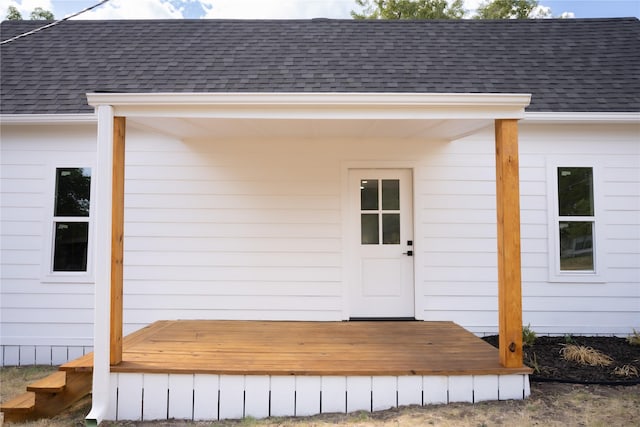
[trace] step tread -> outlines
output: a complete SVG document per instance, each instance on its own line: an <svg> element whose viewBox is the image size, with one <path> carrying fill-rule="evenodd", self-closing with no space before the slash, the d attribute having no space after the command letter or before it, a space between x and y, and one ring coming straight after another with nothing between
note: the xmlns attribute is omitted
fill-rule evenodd
<svg viewBox="0 0 640 427"><path fill-rule="evenodd" d="M93 353L89 353L84 356L61 365L59 369L62 371L68 371L75 372L73 371L84 372L82 371L91 372L93 369Z"/></svg>
<svg viewBox="0 0 640 427"><path fill-rule="evenodd" d="M35 392L27 392L0 404L0 408L2 411L21 412L27 412L32 411L35 407Z"/></svg>
<svg viewBox="0 0 640 427"><path fill-rule="evenodd" d="M58 371L44 378L32 383L27 386L28 391L44 393L55 393L63 391L66 385L66 372Z"/></svg>

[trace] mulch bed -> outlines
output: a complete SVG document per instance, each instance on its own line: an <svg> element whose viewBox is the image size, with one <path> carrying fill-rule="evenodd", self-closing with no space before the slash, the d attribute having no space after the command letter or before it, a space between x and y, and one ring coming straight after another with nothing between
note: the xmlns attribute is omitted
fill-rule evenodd
<svg viewBox="0 0 640 427"><path fill-rule="evenodd" d="M621 376L614 373L615 368L626 365L633 366L640 372L640 346L629 344L625 338L611 337L595 337L585 336L557 337L541 336L536 338L533 346L524 346L524 363L535 370L530 377L532 381L551 381L593 384L627 385L640 384L640 376L633 375L627 376ZM613 363L608 366L596 366L582 365L575 362L565 360L561 354L561 350L565 344L572 344L589 347L599 351L613 358ZM487 336L482 339L496 347L498 346L498 336Z"/></svg>

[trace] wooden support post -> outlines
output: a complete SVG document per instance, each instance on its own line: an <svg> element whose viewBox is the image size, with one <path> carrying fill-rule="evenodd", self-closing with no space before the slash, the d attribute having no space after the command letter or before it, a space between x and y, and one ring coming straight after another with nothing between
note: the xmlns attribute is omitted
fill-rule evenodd
<svg viewBox="0 0 640 427"><path fill-rule="evenodd" d="M124 173L126 121L125 117L114 117L113 142L112 198L112 227L111 250L111 290L110 323L110 365L118 365L122 360L123 320L123 256L124 222Z"/></svg>
<svg viewBox="0 0 640 427"><path fill-rule="evenodd" d="M519 187L518 134L518 125L515 119L495 120L496 177L498 260L499 358L502 366L509 368L517 368L523 366L522 337L522 305L521 282L520 221Z"/></svg>

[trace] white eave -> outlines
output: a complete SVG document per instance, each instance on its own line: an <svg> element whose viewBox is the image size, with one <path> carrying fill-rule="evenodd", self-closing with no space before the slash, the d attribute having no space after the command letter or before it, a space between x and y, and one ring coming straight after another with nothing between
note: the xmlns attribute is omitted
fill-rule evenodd
<svg viewBox="0 0 640 427"><path fill-rule="evenodd" d="M527 123L580 123L582 124L590 122L595 123L640 123L640 112L526 112L522 122Z"/></svg>
<svg viewBox="0 0 640 427"><path fill-rule="evenodd" d="M21 124L44 125L69 124L93 124L97 123L97 117L95 113L88 114L0 114L0 124Z"/></svg>
<svg viewBox="0 0 640 427"><path fill-rule="evenodd" d="M114 107L114 114L130 117L250 118L259 119L428 119L485 119L508 118L519 119L524 117L524 109L530 104L531 94L471 94L449 93L445 94L397 93L88 93L87 97L90 106L108 105Z"/></svg>
<svg viewBox="0 0 640 427"><path fill-rule="evenodd" d="M88 93L89 106L110 106L114 115L128 117L128 124L182 138L297 137L312 138L361 138L366 139L390 137L398 139L428 136L435 139L454 140L474 133L493 124L495 119L522 119L531 98L530 94L390 93Z"/></svg>

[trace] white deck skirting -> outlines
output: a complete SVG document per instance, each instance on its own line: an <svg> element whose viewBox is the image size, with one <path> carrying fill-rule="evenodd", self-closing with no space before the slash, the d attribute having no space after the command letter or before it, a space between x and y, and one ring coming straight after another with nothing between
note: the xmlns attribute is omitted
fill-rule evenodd
<svg viewBox="0 0 640 427"><path fill-rule="evenodd" d="M110 404L107 420L151 420L174 419L200 420L237 419L246 417L263 418L271 416L307 416L325 413L345 413L359 411L375 411L408 405L443 404L453 402L477 402L491 400L522 400L530 395L529 377L525 374L501 375L417 376L272 376L240 375L111 373Z"/></svg>

